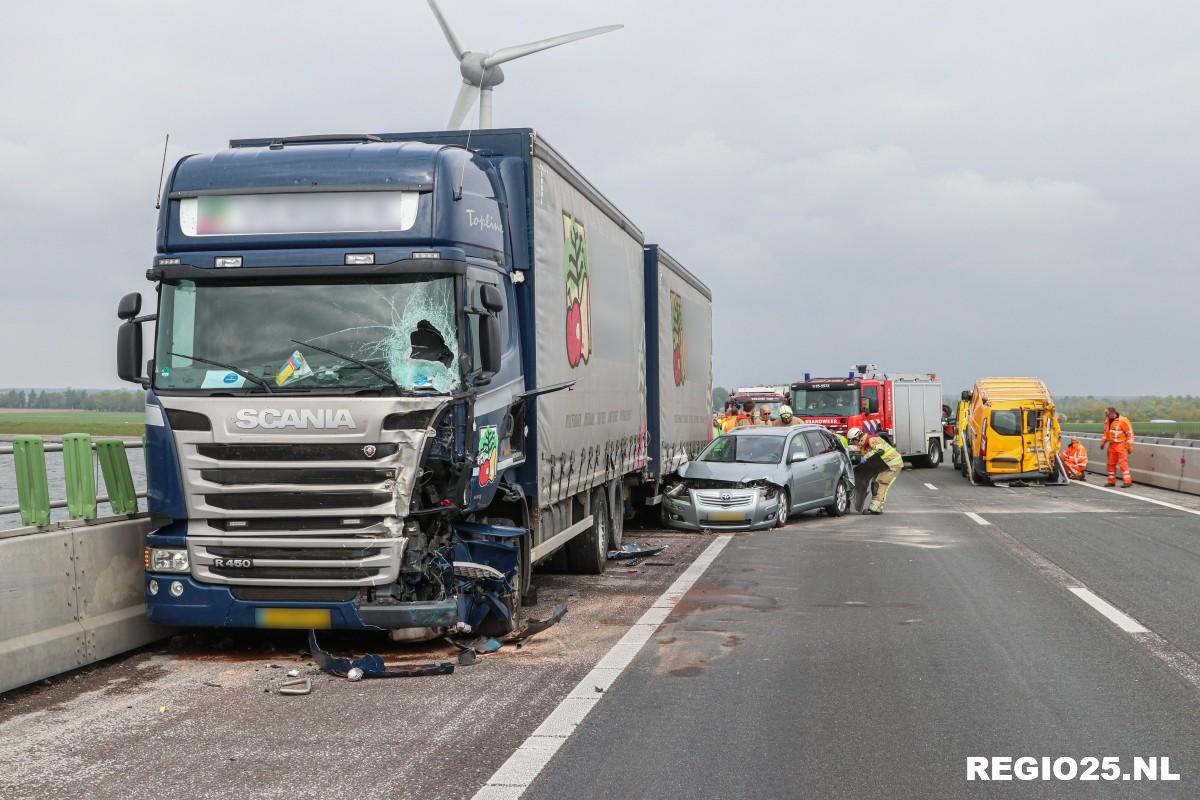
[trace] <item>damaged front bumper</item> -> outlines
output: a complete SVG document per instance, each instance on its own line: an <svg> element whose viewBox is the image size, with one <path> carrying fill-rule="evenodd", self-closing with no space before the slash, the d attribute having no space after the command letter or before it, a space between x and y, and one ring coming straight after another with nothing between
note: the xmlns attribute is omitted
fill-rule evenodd
<svg viewBox="0 0 1200 800"><path fill-rule="evenodd" d="M674 528L686 530L756 530L769 528L774 524L783 495L777 490L761 487L720 489L686 489L674 495L665 494L662 503L662 516L664 524Z"/></svg>

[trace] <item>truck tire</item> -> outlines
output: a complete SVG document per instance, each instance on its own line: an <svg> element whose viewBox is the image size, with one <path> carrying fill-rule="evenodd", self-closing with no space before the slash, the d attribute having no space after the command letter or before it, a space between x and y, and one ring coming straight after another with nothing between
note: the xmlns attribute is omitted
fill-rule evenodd
<svg viewBox="0 0 1200 800"><path fill-rule="evenodd" d="M606 565L609 536L609 519L607 498L604 487L598 487L592 492L591 507L593 522L590 528L571 539L565 547L571 573L595 575L603 573Z"/></svg>
<svg viewBox="0 0 1200 800"><path fill-rule="evenodd" d="M941 464L942 458L942 449L940 441L936 439L931 439L928 444L928 450L926 455L918 457L914 459L914 466L921 468L936 468Z"/></svg>
<svg viewBox="0 0 1200 800"><path fill-rule="evenodd" d="M609 548L617 551L622 547L625 518L625 500L622 482L618 479L610 482L608 491L609 525Z"/></svg>

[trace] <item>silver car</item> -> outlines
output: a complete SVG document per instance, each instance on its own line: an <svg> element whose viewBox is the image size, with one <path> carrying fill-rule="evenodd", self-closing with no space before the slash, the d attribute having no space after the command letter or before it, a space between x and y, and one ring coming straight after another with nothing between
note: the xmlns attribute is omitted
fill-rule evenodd
<svg viewBox="0 0 1200 800"><path fill-rule="evenodd" d="M752 530L783 526L792 514L819 508L834 516L842 516L850 507L855 477L850 458L840 439L816 424L785 427L750 426L734 430L712 441L697 458L681 466L675 479L667 483L662 502L662 519L667 526L690 530Z"/></svg>

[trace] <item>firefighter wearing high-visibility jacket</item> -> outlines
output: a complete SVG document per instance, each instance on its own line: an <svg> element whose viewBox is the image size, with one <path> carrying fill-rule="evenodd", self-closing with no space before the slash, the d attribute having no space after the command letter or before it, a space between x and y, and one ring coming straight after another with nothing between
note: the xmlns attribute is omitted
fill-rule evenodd
<svg viewBox="0 0 1200 800"><path fill-rule="evenodd" d="M1106 410L1105 428L1100 447L1107 450L1107 486L1117 486L1117 470L1119 469L1124 487L1132 486L1132 478L1128 463L1128 458L1134 448L1134 434L1129 420L1121 415L1113 406Z"/></svg>
<svg viewBox="0 0 1200 800"><path fill-rule="evenodd" d="M880 436L868 435L858 428L851 428L847 433L847 438L851 444L857 444L864 460L868 459L878 453L889 469L875 477L876 488L874 495L867 511L872 514L882 514L887 495L891 485L903 470L903 459L899 452Z"/></svg>
<svg viewBox="0 0 1200 800"><path fill-rule="evenodd" d="M1088 461L1088 455L1086 449L1077 436L1072 436L1069 445L1060 456L1069 478L1086 481L1086 468Z"/></svg>

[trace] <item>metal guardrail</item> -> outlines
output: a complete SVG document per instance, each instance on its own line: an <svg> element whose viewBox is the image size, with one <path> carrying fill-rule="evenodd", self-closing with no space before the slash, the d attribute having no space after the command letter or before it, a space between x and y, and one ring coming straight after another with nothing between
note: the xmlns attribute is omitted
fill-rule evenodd
<svg viewBox="0 0 1200 800"><path fill-rule="evenodd" d="M127 516L138 513L138 499L146 497L146 492L137 492L134 486L126 450L142 448L142 441L117 438L104 438L93 441L89 434L78 433L64 435L61 442L46 442L37 436L14 436L11 445L0 445L0 455L13 454L18 498L18 504L0 506L0 515L20 513L23 525L38 528L50 525L50 509L67 508L71 520L96 520L98 503L108 503L117 517ZM66 499L50 501L45 452L63 452ZM97 463L102 474L107 494L97 495Z"/></svg>
<svg viewBox="0 0 1200 800"><path fill-rule="evenodd" d="M1129 465L1134 482L1191 494L1200 494L1200 440L1134 436L1134 451L1129 457ZM1099 450L1100 434L1076 433L1088 451L1088 472L1107 476L1107 451Z"/></svg>

